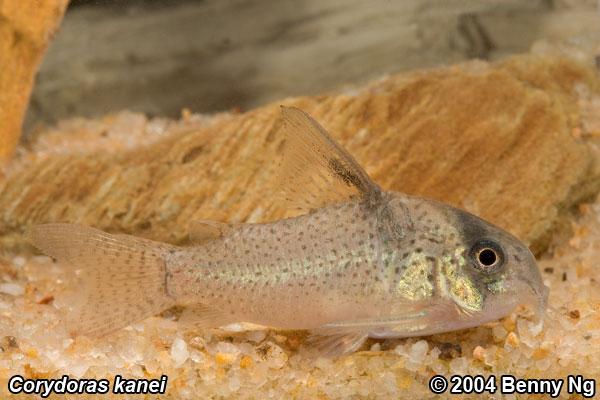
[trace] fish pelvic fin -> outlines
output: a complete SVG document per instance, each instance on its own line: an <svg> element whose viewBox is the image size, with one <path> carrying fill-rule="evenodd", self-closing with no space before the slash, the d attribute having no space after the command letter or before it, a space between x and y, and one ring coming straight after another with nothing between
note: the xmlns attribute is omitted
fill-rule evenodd
<svg viewBox="0 0 600 400"><path fill-rule="evenodd" d="M109 234L93 228L69 224L48 224L35 226L29 232L29 239L32 244L44 253L56 259L64 265L80 271L83 283L82 300L66 318L68 328L73 336L80 335L102 337L166 309L174 304L175 300L169 295L166 284L166 269L165 258L168 253L178 250L176 246L120 234Z"/></svg>
<svg viewBox="0 0 600 400"><path fill-rule="evenodd" d="M205 304L198 303L186 305L179 319L179 323L183 326L199 329L208 328L214 328L228 325L237 321L233 316L215 307Z"/></svg>
<svg viewBox="0 0 600 400"><path fill-rule="evenodd" d="M361 329L337 329L328 325L324 325L313 330L308 338L306 342L312 350L316 351L318 356L334 359L338 358L356 351L361 347L369 336L368 331Z"/></svg>

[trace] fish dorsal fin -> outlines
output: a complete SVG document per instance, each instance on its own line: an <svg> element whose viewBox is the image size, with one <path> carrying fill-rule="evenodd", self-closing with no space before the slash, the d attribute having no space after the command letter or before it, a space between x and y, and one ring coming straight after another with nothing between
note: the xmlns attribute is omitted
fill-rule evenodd
<svg viewBox="0 0 600 400"><path fill-rule="evenodd" d="M294 208L307 211L338 203L350 201L363 201L369 205L375 204L381 200L382 192L378 185L370 178L366 172L348 152L340 145L311 117L299 108L281 106L284 118L286 140L282 170L282 184L286 201Z"/></svg>
<svg viewBox="0 0 600 400"><path fill-rule="evenodd" d="M242 223L227 223L209 220L192 220L190 226L190 241L196 244L201 244L209 242L224 236L230 235L234 232L246 226L252 225L254 224Z"/></svg>

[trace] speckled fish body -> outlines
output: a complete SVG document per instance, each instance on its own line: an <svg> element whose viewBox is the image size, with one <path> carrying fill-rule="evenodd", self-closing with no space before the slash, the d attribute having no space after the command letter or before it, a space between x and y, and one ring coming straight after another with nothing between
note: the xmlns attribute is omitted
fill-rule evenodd
<svg viewBox="0 0 600 400"><path fill-rule="evenodd" d="M123 235L111 235L95 229L66 224L51 224L34 227L31 232L31 242L51 256L82 268L84 301L69 320L73 332L101 336L177 304L187 304L187 317L199 326L217 327L237 320L288 329L309 329L313 331L310 341L321 353L335 356L357 350L367 337L401 337L430 334L472 327L503 317L522 304L531 304L544 313L549 289L543 285L533 254L519 240L501 229L466 212L436 201L380 189L350 155L333 140L316 121L299 109L283 108L289 152L284 159L283 184L287 199L307 212L297 217L263 224L229 225L212 221L199 222L197 229L203 239L198 246L184 248Z"/></svg>
<svg viewBox="0 0 600 400"><path fill-rule="evenodd" d="M245 225L232 234L211 242L204 246L175 252L167 257L169 276L167 288L174 297L203 303L218 307L238 320L247 320L266 325L289 329L312 329L330 322L385 318L402 315L413 305L434 304L436 300L451 300L466 313L482 312L485 302L495 295L501 296L504 289L499 279L488 280L467 270L468 248L472 241L469 230L477 218L437 202L387 191L383 204L371 210L360 203L352 202L330 206L299 217L265 224ZM455 321L444 321L440 314L440 323L420 330L418 323L406 335L422 330L421 335L481 324L480 320L463 318L457 311ZM526 247L513 240L512 256L515 262L532 262L532 256ZM385 219L396 218L400 230L392 236L386 233ZM540 281L523 285L524 294L544 296L535 290ZM507 314L501 303L495 305L499 316ZM505 298L501 301L513 310L516 305ZM498 236L497 232L489 231L486 236ZM397 336L390 327L389 336ZM454 310L441 308L440 313ZM498 315L489 315L492 321Z"/></svg>

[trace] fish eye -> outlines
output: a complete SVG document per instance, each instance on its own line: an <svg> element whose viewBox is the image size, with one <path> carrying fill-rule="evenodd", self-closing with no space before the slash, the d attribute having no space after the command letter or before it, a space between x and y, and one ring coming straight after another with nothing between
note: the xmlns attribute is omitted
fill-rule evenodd
<svg viewBox="0 0 600 400"><path fill-rule="evenodd" d="M492 241L487 240L483 240L474 245L470 253L470 258L475 267L485 273L490 273L498 271L504 264L505 257L501 247Z"/></svg>

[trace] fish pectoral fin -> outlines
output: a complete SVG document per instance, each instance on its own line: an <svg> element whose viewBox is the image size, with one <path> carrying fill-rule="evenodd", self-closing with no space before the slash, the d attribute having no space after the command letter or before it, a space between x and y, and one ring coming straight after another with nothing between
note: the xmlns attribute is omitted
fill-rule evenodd
<svg viewBox="0 0 600 400"><path fill-rule="evenodd" d="M355 351L359 349L368 337L368 331L362 330L350 329L346 330L324 325L313 330L306 342L311 348L318 352L319 356L331 358L337 358Z"/></svg>
<svg viewBox="0 0 600 400"><path fill-rule="evenodd" d="M219 238L219 237L231 235L235 231L252 224L240 223L227 223L209 220L192 220L190 224L190 231L189 233L190 241L195 244L201 244L209 242Z"/></svg>
<svg viewBox="0 0 600 400"><path fill-rule="evenodd" d="M286 200L293 208L304 211L308 211L334 204L350 201L363 201L368 204L376 204L381 200L382 192L378 185L370 178L366 172L351 155L328 134L325 129L306 113L296 108L281 106L283 114L286 139L284 150L284 157L281 173L281 184Z"/></svg>
<svg viewBox="0 0 600 400"><path fill-rule="evenodd" d="M212 306L200 303L196 303L194 304L186 305L178 321L181 324L185 326L190 326L196 328L217 328L237 321L232 315Z"/></svg>
<svg viewBox="0 0 600 400"><path fill-rule="evenodd" d="M437 326L455 318L460 312L455 302L449 299L438 299L426 300L414 303L406 303L405 313L385 317L335 322L326 324L316 328L308 338L307 343L319 351L321 355L332 357L338 357L358 350L368 337L379 338L395 338L413 336L426 333Z"/></svg>
<svg viewBox="0 0 600 400"><path fill-rule="evenodd" d="M388 332L392 329L400 329L407 330L410 326L423 317L428 313L425 311L419 311L411 307L411 311L404 315L390 317L354 320L329 323L321 326L313 330L306 343L311 345L324 356L334 358L348 354L359 349L366 339L370 336L370 332L381 330ZM374 337L379 337L379 335L374 335Z"/></svg>

